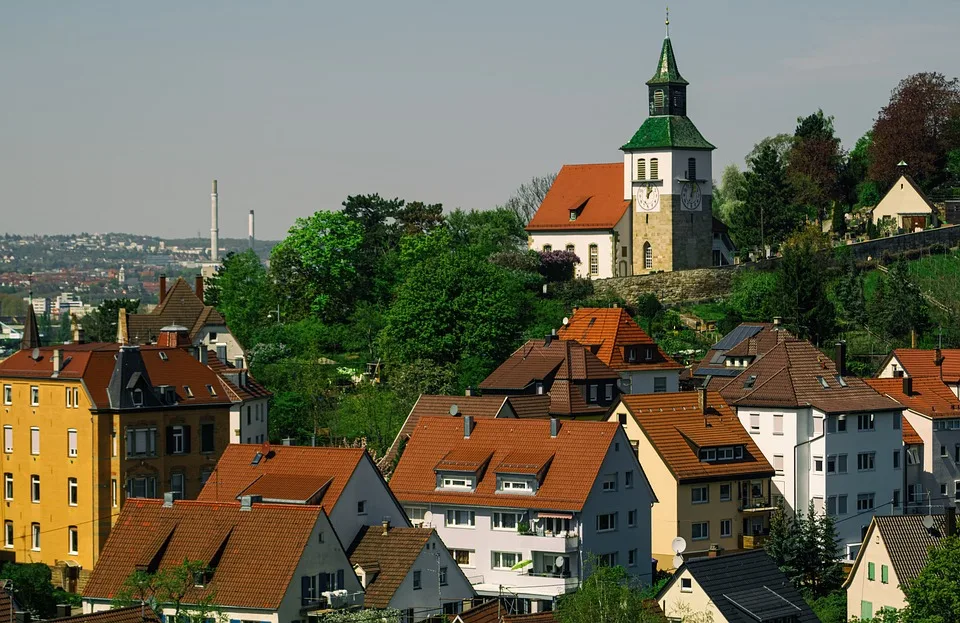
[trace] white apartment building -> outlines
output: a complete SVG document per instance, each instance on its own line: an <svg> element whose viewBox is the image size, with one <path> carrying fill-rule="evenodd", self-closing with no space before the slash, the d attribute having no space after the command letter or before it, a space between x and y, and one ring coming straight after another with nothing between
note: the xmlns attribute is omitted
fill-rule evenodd
<svg viewBox="0 0 960 623"><path fill-rule="evenodd" d="M846 376L843 362L838 366L807 341L791 339L781 343L737 377L722 385L720 391L775 471L772 483L787 508L796 513L806 513L811 503L817 512L826 512L834 516L842 554L850 561L855 558L873 514L897 514L902 512L905 489L903 441L901 428L903 407L890 398L881 395L860 379Z"/></svg>
<svg viewBox="0 0 960 623"><path fill-rule="evenodd" d="M642 582L651 583L651 509L655 496L625 434L616 422L494 419L475 420L468 417L421 417L402 455L389 485L414 524L434 527L479 595L515 599L520 612L537 612L551 608L556 597L576 589L595 564L620 565Z"/></svg>

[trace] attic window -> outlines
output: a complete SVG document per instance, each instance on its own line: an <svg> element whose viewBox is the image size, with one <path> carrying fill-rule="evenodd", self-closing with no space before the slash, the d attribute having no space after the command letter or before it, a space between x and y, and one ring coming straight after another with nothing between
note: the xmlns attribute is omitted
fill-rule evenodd
<svg viewBox="0 0 960 623"><path fill-rule="evenodd" d="M817 379L823 389L829 389L830 387L828 383L825 378L821 376L817 376Z"/></svg>
<svg viewBox="0 0 960 623"><path fill-rule="evenodd" d="M743 388L746 389L752 389L757 378L756 375L751 375L744 381Z"/></svg>
<svg viewBox="0 0 960 623"><path fill-rule="evenodd" d="M835 378L840 387L847 387L847 384L845 380L840 375L836 375Z"/></svg>
<svg viewBox="0 0 960 623"><path fill-rule="evenodd" d="M163 361L167 361L168 360L168 356L167 355L164 351L160 351L158 354L160 359Z"/></svg>
<svg viewBox="0 0 960 623"><path fill-rule="evenodd" d="M183 387L185 394L187 398L193 398L194 396L191 387L188 385L184 385Z"/></svg>
<svg viewBox="0 0 960 623"><path fill-rule="evenodd" d="M573 209L569 210L569 220L572 221L576 221L578 215L578 211L576 209Z"/></svg>
<svg viewBox="0 0 960 623"><path fill-rule="evenodd" d="M250 464L255 466L259 464L263 458L263 454L259 451L257 451Z"/></svg>
<svg viewBox="0 0 960 623"><path fill-rule="evenodd" d="M138 407L143 405L143 393L141 389L137 388L132 391L132 399L134 406Z"/></svg>
<svg viewBox="0 0 960 623"><path fill-rule="evenodd" d="M218 395L217 394L213 386L208 384L206 387L209 393L212 397L216 397Z"/></svg>

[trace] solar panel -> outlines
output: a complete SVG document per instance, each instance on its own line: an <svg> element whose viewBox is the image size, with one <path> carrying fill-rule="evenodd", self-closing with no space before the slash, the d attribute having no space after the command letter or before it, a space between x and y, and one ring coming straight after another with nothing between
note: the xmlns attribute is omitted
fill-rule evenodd
<svg viewBox="0 0 960 623"><path fill-rule="evenodd" d="M763 330L763 326L740 325L734 329L713 346L713 349L720 350L729 350L744 340L754 336Z"/></svg>

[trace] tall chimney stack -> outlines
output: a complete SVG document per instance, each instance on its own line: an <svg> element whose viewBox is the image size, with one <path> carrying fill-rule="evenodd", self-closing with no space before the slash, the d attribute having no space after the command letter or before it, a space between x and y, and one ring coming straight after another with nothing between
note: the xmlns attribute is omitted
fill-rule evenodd
<svg viewBox="0 0 960 623"><path fill-rule="evenodd" d="M255 234L254 221L254 210L250 210L248 220L248 242L250 250L254 249Z"/></svg>
<svg viewBox="0 0 960 623"><path fill-rule="evenodd" d="M211 246L210 257L212 262L218 262L218 247L219 243L218 238L218 203L217 180L213 180L211 198Z"/></svg>

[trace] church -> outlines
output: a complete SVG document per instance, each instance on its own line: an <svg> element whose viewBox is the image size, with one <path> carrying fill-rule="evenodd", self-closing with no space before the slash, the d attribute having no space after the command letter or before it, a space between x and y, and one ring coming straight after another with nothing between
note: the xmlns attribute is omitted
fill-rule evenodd
<svg viewBox="0 0 960 623"><path fill-rule="evenodd" d="M526 230L532 250L571 250L581 259L576 275L595 279L733 264L735 253L724 224L712 217L712 146L687 116L687 82L679 72L669 34L669 19L655 75L648 82L649 117L622 148L623 163L564 165Z"/></svg>

